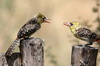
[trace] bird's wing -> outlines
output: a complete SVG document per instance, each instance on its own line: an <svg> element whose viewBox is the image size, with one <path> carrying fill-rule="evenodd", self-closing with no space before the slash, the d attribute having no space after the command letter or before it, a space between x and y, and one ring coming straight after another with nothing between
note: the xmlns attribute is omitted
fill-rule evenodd
<svg viewBox="0 0 100 66"><path fill-rule="evenodd" d="M82 38L91 40L92 41L100 41L100 36L99 36L95 33L90 31L89 29L85 28L79 28L77 31L77 36Z"/></svg>
<svg viewBox="0 0 100 66"><path fill-rule="evenodd" d="M37 31L41 26L38 24L28 24L30 23L26 24L19 30L17 37L18 35L18 38L23 38L28 37Z"/></svg>
<svg viewBox="0 0 100 66"><path fill-rule="evenodd" d="M85 28L80 28L76 30L77 32L77 36L86 38L90 38L90 36L92 33L89 29Z"/></svg>

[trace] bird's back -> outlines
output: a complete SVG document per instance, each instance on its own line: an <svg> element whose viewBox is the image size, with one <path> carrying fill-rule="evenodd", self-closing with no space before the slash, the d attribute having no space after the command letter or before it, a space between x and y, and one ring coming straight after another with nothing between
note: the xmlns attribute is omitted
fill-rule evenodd
<svg viewBox="0 0 100 66"><path fill-rule="evenodd" d="M38 24L36 19L32 19L30 20L24 25L22 27L19 31L17 35L17 38L28 38L40 28L41 26L39 23Z"/></svg>

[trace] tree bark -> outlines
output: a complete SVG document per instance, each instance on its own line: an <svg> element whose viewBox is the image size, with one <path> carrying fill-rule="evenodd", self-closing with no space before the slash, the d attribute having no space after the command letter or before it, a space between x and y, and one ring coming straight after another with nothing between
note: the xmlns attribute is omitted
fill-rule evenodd
<svg viewBox="0 0 100 66"><path fill-rule="evenodd" d="M42 40L39 38L29 38L31 39L27 39L21 40L20 46L21 60L22 65L20 66L43 66L44 62L44 52L43 47L44 43L43 40Z"/></svg>
<svg viewBox="0 0 100 66"><path fill-rule="evenodd" d="M98 50L98 49L93 47L81 45L76 45L78 46L73 46L72 49L71 64L73 66L96 66L96 61Z"/></svg>

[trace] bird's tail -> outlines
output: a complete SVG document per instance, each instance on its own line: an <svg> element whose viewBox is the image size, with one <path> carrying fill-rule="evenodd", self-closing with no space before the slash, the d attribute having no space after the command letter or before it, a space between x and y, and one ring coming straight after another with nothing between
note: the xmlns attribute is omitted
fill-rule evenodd
<svg viewBox="0 0 100 66"><path fill-rule="evenodd" d="M10 55L14 52L12 51L15 50L15 46L19 43L20 39L17 39L13 41L13 42L8 49L5 54L7 56L12 56Z"/></svg>
<svg viewBox="0 0 100 66"><path fill-rule="evenodd" d="M97 36L96 39L97 42L100 42L100 36Z"/></svg>

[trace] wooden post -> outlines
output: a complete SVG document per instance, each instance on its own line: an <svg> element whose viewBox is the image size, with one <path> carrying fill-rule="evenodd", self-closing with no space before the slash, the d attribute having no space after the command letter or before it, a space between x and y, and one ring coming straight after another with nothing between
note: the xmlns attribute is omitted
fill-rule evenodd
<svg viewBox="0 0 100 66"><path fill-rule="evenodd" d="M96 66L96 61L98 50L98 49L93 47L81 45L76 45L78 46L73 46L72 49L71 64L71 66Z"/></svg>
<svg viewBox="0 0 100 66"><path fill-rule="evenodd" d="M43 47L44 43L43 40L42 40L39 38L31 38L29 39L25 39L21 41L20 46L21 60L22 65L20 66L43 66L44 62L44 52Z"/></svg>

